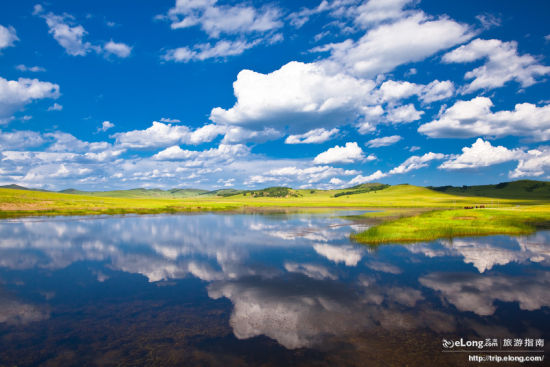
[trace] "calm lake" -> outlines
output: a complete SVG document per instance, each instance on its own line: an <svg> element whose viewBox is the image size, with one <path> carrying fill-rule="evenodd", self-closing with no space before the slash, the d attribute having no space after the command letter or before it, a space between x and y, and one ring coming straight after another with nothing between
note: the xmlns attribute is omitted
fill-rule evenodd
<svg viewBox="0 0 550 367"><path fill-rule="evenodd" d="M0 366L170 365L179 366L285 366L289 365L342 366L449 366L480 365L468 361L469 355L496 351L492 355L543 356L550 330L550 231L522 237L498 236L437 241L407 245L386 245L373 248L349 242L349 233L366 228L342 217L352 211L320 214L216 214L37 218L0 221ZM498 345L481 350L476 346L444 346L444 341L461 341L496 341ZM478 350L470 354L462 350Z"/></svg>

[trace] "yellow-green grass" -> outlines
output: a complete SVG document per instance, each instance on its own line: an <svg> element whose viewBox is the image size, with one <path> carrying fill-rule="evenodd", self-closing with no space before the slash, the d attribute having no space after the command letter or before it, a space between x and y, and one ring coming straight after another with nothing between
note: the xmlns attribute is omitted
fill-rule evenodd
<svg viewBox="0 0 550 367"><path fill-rule="evenodd" d="M533 200L495 199L483 197L474 197L458 196L442 193L421 187L409 185L396 185L383 190L346 196L333 197L335 193L345 190L330 190L326 191L318 190L296 190L300 197L254 197L239 195L221 198L213 196L201 198L194 197L184 200L189 203L222 202L231 203L238 206L263 207L345 207L368 208L460 208L473 205L484 205L488 207L505 206L524 204L533 204L539 201Z"/></svg>
<svg viewBox="0 0 550 367"><path fill-rule="evenodd" d="M124 214L135 213L139 214L166 213L205 210L231 210L237 208L234 204L222 202L189 203L183 200L171 199L146 199L124 198L101 197L45 192L5 189L0 189L0 218L12 217L50 215L89 215L112 214Z"/></svg>
<svg viewBox="0 0 550 367"><path fill-rule="evenodd" d="M241 194L227 197L211 196L174 199L148 198L119 198L7 189L0 189L0 217L4 218L25 216L64 215L136 214L173 213L193 211L235 211L283 209L288 210L318 210L325 208L374 209L363 217L381 224L366 231L352 236L357 241L368 243L400 242L428 240L444 237L466 236L496 234L518 234L532 232L536 225L550 221L550 206L547 201L532 199L498 199L450 195L421 187L406 185L397 185L379 191L334 197L341 190L295 190L297 197L253 197ZM490 209L463 210L463 206L482 206Z"/></svg>
<svg viewBox="0 0 550 367"><path fill-rule="evenodd" d="M389 220L360 233L352 234L351 238L361 243L372 244L378 244L396 242L410 242L427 241L442 238L495 235L499 234L518 235L532 233L538 228L550 228L550 205L532 205L530 206L523 206L494 209L464 209L436 210L412 216Z"/></svg>
<svg viewBox="0 0 550 367"><path fill-rule="evenodd" d="M240 194L228 197L210 196L174 199L162 198L121 198L92 196L23 190L0 189L0 210L4 216L59 214L92 214L113 213L170 212L192 210L223 210L243 208L266 208L270 207L297 208L333 208L337 207L348 208L458 208L471 205L485 205L489 207L525 204L536 204L534 200L491 199L487 198L458 196L437 192L426 188L408 185L396 185L380 191L346 196L333 197L340 190L297 190L299 197L253 197Z"/></svg>

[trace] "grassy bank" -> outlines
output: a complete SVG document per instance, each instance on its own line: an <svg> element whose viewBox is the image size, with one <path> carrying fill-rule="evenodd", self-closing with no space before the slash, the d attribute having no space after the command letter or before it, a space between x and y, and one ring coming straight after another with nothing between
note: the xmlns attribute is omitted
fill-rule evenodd
<svg viewBox="0 0 550 367"><path fill-rule="evenodd" d="M199 196L187 198L147 198L117 197L48 192L26 190L0 189L0 217L34 216L39 215L74 215L107 214L178 212L212 210L232 210L246 208L420 208L460 208L467 205L506 206L529 203L531 201L507 199L498 201L488 198L457 196L431 190L426 188L408 185L396 185L378 191L362 192L351 195L340 195L347 190L293 190L293 196L285 197L275 197L253 196L249 194L241 194L230 196Z"/></svg>
<svg viewBox="0 0 550 367"><path fill-rule="evenodd" d="M411 242L463 236L473 236L497 234L522 234L531 232L550 223L550 200L538 198L538 194L512 199L457 195L410 185L395 185L365 192L365 188L338 190L292 190L286 197L270 197L249 192L228 196L197 196L185 198L153 198L105 197L89 195L9 189L0 189L0 218L31 216L173 213L201 211L319 210L325 208L376 209L358 218L369 221L374 226L364 232L351 235L358 242L373 244L393 242ZM484 206L484 209L462 209L467 206Z"/></svg>
<svg viewBox="0 0 550 367"><path fill-rule="evenodd" d="M377 244L395 242L412 242L433 240L441 238L447 238L471 236L481 236L501 234L516 235L532 233L538 228L550 228L550 205L533 205L522 207L513 207L497 209L468 209L436 210L415 215L390 219L372 227L362 233L352 234L352 238L358 242L369 244Z"/></svg>

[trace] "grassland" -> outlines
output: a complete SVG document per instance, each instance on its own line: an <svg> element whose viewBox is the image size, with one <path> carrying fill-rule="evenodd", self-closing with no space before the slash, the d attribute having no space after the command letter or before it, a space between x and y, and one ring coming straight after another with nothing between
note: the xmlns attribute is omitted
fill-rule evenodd
<svg viewBox="0 0 550 367"><path fill-rule="evenodd" d="M550 228L550 205L532 205L519 207L509 207L497 209L466 209L435 210L414 215L391 219L374 226L363 232L351 235L353 239L359 242L369 244L378 244L396 242L413 242L433 240L441 238L449 238L471 236L481 236L502 234L513 235L529 234L540 228Z"/></svg>
<svg viewBox="0 0 550 367"><path fill-rule="evenodd" d="M209 192L208 196L204 190L196 190L192 197L167 197L154 191L140 191L138 195L150 195L145 198L131 197L137 193L125 191L118 198L115 191L100 197L96 191L91 195L81 192L61 193L11 189L0 189L0 218L28 216L177 213L195 211L242 211L287 210L311 210L329 208L367 209L376 210L364 214L358 219L374 224L367 231L352 235L353 239L359 242L374 244L390 242L410 242L443 238L497 234L518 234L529 233L550 223L550 199L538 197L540 193L526 190L533 186L530 181L518 189L518 195L511 195L510 188L506 189L508 198L481 196L469 196L464 193L458 194L409 185L381 186L370 185L340 190L297 190L277 188L251 191L218 192ZM465 210L465 206L482 208ZM534 188L541 191L541 184Z"/></svg>

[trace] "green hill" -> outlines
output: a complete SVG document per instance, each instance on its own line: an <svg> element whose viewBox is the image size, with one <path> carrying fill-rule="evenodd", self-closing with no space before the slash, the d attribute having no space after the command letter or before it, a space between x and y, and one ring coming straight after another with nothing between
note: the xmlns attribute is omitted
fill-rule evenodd
<svg viewBox="0 0 550 367"><path fill-rule="evenodd" d="M367 183L365 184L358 185L345 189L344 190L334 194L334 198L335 197L358 194L365 193L373 191L379 191L387 188L391 185L376 183Z"/></svg>
<svg viewBox="0 0 550 367"><path fill-rule="evenodd" d="M329 196L335 198L351 197L361 199L366 194L373 193L379 198L393 195L393 189L408 187L410 185L390 185L378 183L367 183L339 190L321 190L317 189L297 190L287 187L271 187L255 190L240 190L231 188L214 190L207 190L188 188L176 188L168 190L139 188L126 190L100 191L84 191L71 188L60 191L58 193L77 195L83 195L97 197L165 199L220 197L280 198L319 197ZM511 182L505 182L493 185L458 186L422 187L423 190L467 197L479 197L508 199L541 200L550 200L550 182L530 180L520 180ZM0 188L30 191L30 190L48 192L47 190L33 189L13 184L0 186Z"/></svg>
<svg viewBox="0 0 550 367"><path fill-rule="evenodd" d="M0 186L0 188L6 189L23 190L36 191L49 192L48 190L32 188L29 188L15 184L8 184L10 185L6 185Z"/></svg>
<svg viewBox="0 0 550 367"><path fill-rule="evenodd" d="M433 190L450 194L464 196L475 196L496 198L517 199L550 199L550 182L530 180L517 180L519 181L505 182L494 185L480 185L455 187L453 186L427 187Z"/></svg>
<svg viewBox="0 0 550 367"><path fill-rule="evenodd" d="M270 187L260 190L251 190L242 194L246 195L250 195L252 197L276 197L281 198L298 197L303 196L295 190L287 187Z"/></svg>
<svg viewBox="0 0 550 367"><path fill-rule="evenodd" d="M137 188L137 189L106 191L82 191L73 189L69 189L58 191L61 193L78 195L82 195L104 197L131 198L185 198L194 197L206 192L206 190L196 189L173 189L169 190L153 189Z"/></svg>
<svg viewBox="0 0 550 367"><path fill-rule="evenodd" d="M198 195L203 196L216 196L227 197L241 194L245 192L246 191L241 190L231 189L217 189L219 190L207 191L203 192Z"/></svg>

